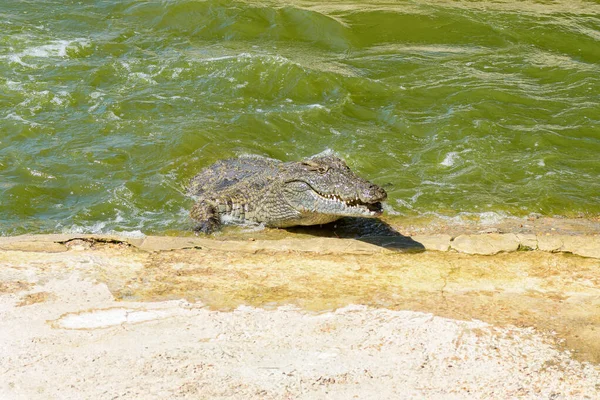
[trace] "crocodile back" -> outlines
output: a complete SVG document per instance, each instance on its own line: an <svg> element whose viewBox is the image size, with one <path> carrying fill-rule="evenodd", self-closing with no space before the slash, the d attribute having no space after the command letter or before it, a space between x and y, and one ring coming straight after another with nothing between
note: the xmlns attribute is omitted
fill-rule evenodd
<svg viewBox="0 0 600 400"><path fill-rule="evenodd" d="M259 156L243 156L239 158L221 160L203 170L192 179L188 188L188 194L192 196L201 196L212 193L214 194L221 193L242 181L246 181L257 175L266 176L275 176L277 168L281 161Z"/></svg>

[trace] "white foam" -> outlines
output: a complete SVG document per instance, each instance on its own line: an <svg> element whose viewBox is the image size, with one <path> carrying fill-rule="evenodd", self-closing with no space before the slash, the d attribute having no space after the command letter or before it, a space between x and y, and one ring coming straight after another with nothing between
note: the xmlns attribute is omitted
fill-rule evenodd
<svg viewBox="0 0 600 400"><path fill-rule="evenodd" d="M14 113L10 113L4 118L6 119L10 119L22 122L33 127L41 125L35 122L29 121Z"/></svg>
<svg viewBox="0 0 600 400"><path fill-rule="evenodd" d="M47 174L37 170L29 168L27 168L27 169L32 176L41 177L48 179L55 179L55 177L53 175Z"/></svg>
<svg viewBox="0 0 600 400"><path fill-rule="evenodd" d="M7 80L6 83L7 88L10 90L21 91L23 90L22 83L9 80Z"/></svg>
<svg viewBox="0 0 600 400"><path fill-rule="evenodd" d="M131 72L131 67L129 63L125 61L121 61L120 63L124 69L128 71L129 72Z"/></svg>
<svg viewBox="0 0 600 400"><path fill-rule="evenodd" d="M20 55L14 54L12 54L8 56L9 61L16 63L23 66L30 67L34 67L30 64L28 64L22 61Z"/></svg>
<svg viewBox="0 0 600 400"><path fill-rule="evenodd" d="M98 222L90 226L86 226L74 225L70 227L62 229L62 233L69 234L90 234L88 233L94 234L107 233L103 231L106 226L106 222Z"/></svg>
<svg viewBox="0 0 600 400"><path fill-rule="evenodd" d="M445 215L434 212L425 212L420 215L431 215L442 220L450 222L457 225L470 224L476 222L482 225L495 225L502 221L507 219L518 220L522 220L525 218L512 216L504 212L496 212L489 211L485 212L461 212L454 216Z"/></svg>
<svg viewBox="0 0 600 400"><path fill-rule="evenodd" d="M30 68L36 68L35 64L26 63L22 59L23 57L34 58L64 57L68 57L68 49L77 49L89 46L90 43L88 39L79 38L72 40L56 40L44 45L25 48L23 51L5 56L0 56L0 60L6 58L11 62Z"/></svg>
<svg viewBox="0 0 600 400"><path fill-rule="evenodd" d="M480 223L488 225L493 225L498 223L507 218L507 215L503 213L493 212L481 212L483 213L478 213L477 215L479 219Z"/></svg>
<svg viewBox="0 0 600 400"><path fill-rule="evenodd" d="M397 199L396 202L399 205L408 209L413 209L413 205L408 202L402 199Z"/></svg>
<svg viewBox="0 0 600 400"><path fill-rule="evenodd" d="M410 198L412 204L413 202L413 205L422 194L423 194L421 190L417 190L417 192Z"/></svg>
<svg viewBox="0 0 600 400"><path fill-rule="evenodd" d="M125 220L120 210L115 209L117 215L116 216L114 221L117 223L123 222Z"/></svg>
<svg viewBox="0 0 600 400"><path fill-rule="evenodd" d="M94 104L88 108L88 112L91 113L97 109L101 104L102 103L96 103Z"/></svg>
<svg viewBox="0 0 600 400"><path fill-rule="evenodd" d="M108 121L109 120L120 120L121 118L119 117L111 111L110 111L106 113Z"/></svg>
<svg viewBox="0 0 600 400"><path fill-rule="evenodd" d="M131 74L131 76L132 76L148 83L153 84L157 84L157 83L154 79L153 80L151 75L141 72L136 72Z"/></svg>
<svg viewBox="0 0 600 400"><path fill-rule="evenodd" d="M449 152L445 157L443 161L439 164L442 165L447 166L449 167L453 165L454 165L455 161L458 156L458 153L456 152Z"/></svg>
<svg viewBox="0 0 600 400"><path fill-rule="evenodd" d="M94 224L87 226L83 226L75 224L69 227L63 227L62 233L67 234L95 234L112 235L127 238L145 238L146 236L140 229L128 231L124 230L122 231L111 229L106 229L107 223L105 222L98 222ZM118 215L114 222L120 222ZM58 224L55 228L60 228L62 224Z"/></svg>
<svg viewBox="0 0 600 400"><path fill-rule="evenodd" d="M64 100L57 96L54 96L51 102L57 105L62 105L64 102Z"/></svg>
<svg viewBox="0 0 600 400"><path fill-rule="evenodd" d="M428 180L425 180L420 183L423 185L430 185L442 187L447 187L454 188L455 186L455 185L450 183L444 182L440 182Z"/></svg>
<svg viewBox="0 0 600 400"><path fill-rule="evenodd" d="M337 156L337 155L332 149L328 148L327 148L321 152L309 157L309 159L320 157L333 156Z"/></svg>
<svg viewBox="0 0 600 400"><path fill-rule="evenodd" d="M397 211L390 205L386 202L385 201L382 205L383 209L384 210L386 214L391 215L397 215L395 216L401 215L405 215L402 213Z"/></svg>
<svg viewBox="0 0 600 400"><path fill-rule="evenodd" d="M79 38L72 40L57 40L53 41L49 44L40 46L31 47L26 49L19 54L22 56L27 56L43 58L52 57L68 57L67 49L74 47L87 47L90 43L87 39Z"/></svg>
<svg viewBox="0 0 600 400"><path fill-rule="evenodd" d="M174 79L178 78L181 72L183 72L184 69L179 67L175 67L177 68L173 68L173 72L171 78Z"/></svg>
<svg viewBox="0 0 600 400"><path fill-rule="evenodd" d="M127 231L119 231L111 230L108 234L129 238L134 238L141 239L146 237L146 236L141 230Z"/></svg>
<svg viewBox="0 0 600 400"><path fill-rule="evenodd" d="M220 61L224 60L228 60L236 58L238 58L238 56L234 56L230 55L229 56L211 57L201 59L200 61L207 62ZM244 53L240 54L240 57L244 55L251 56L247 53Z"/></svg>

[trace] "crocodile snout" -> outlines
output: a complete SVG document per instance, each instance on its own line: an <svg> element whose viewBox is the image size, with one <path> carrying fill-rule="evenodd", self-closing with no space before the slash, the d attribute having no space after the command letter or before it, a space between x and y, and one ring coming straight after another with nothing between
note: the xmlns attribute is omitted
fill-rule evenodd
<svg viewBox="0 0 600 400"><path fill-rule="evenodd" d="M379 202L383 201L387 198L387 194L385 190L377 185L370 183L364 193L364 197L363 201L371 203L372 202Z"/></svg>

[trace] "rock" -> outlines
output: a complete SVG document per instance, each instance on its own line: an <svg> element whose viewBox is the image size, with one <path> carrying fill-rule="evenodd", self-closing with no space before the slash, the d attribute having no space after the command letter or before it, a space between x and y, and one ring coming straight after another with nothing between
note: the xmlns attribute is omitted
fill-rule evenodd
<svg viewBox="0 0 600 400"><path fill-rule="evenodd" d="M24 251L25 252L43 252L54 253L67 251L67 247L63 244L49 241L13 241L15 242L0 243L0 250Z"/></svg>
<svg viewBox="0 0 600 400"><path fill-rule="evenodd" d="M600 236L583 236L561 235L538 235L538 245L540 250L552 252L566 252L585 257L596 258L600 258Z"/></svg>
<svg viewBox="0 0 600 400"><path fill-rule="evenodd" d="M441 251L448 251L450 248L450 243L452 239L451 235L443 234L437 235L416 235L412 237L413 240L423 245L426 250Z"/></svg>
<svg viewBox="0 0 600 400"><path fill-rule="evenodd" d="M578 255L586 257L596 258L600 259L600 236L590 236L586 237L578 236L566 236L563 240L564 245L562 250Z"/></svg>
<svg viewBox="0 0 600 400"><path fill-rule="evenodd" d="M113 243L131 246L143 251L154 252L183 249L200 249L233 252L259 253L264 252L302 252L320 254L375 254L384 252L418 252L426 250L447 251L451 248L461 253L487 255L515 251L521 248L551 252L569 252L580 256L600 259L600 235L569 235L493 233L460 235L453 240L449 234L417 235L412 237L398 236L372 236L355 239L327 238L288 238L276 240L264 240L253 238L253 240L215 240L211 238L149 236L142 238L119 237L114 235L33 235L10 237L0 237L0 250L57 253L72 250L86 251L90 246L85 243L105 243L110 247Z"/></svg>
<svg viewBox="0 0 600 400"><path fill-rule="evenodd" d="M491 255L503 252L507 252L516 251L519 246L519 240L515 234L510 233L508 234L467 235L461 235L457 237L450 243L452 248L461 253L487 255Z"/></svg>
<svg viewBox="0 0 600 400"><path fill-rule="evenodd" d="M519 241L521 247L525 249L531 250L535 250L538 249L538 242L537 238L535 234L516 234L516 236Z"/></svg>
<svg viewBox="0 0 600 400"><path fill-rule="evenodd" d="M141 250L153 252L182 249L197 248L203 248L208 239L201 238L187 237L154 236L146 236L139 245L132 244Z"/></svg>
<svg viewBox="0 0 600 400"><path fill-rule="evenodd" d="M556 235L549 235L539 234L537 236L538 248L539 250L553 252L560 251L563 245L562 238Z"/></svg>

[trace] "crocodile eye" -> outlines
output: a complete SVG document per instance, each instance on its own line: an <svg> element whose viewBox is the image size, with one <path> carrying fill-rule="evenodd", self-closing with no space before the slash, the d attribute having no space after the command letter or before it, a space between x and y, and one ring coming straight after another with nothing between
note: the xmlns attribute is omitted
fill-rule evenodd
<svg viewBox="0 0 600 400"><path fill-rule="evenodd" d="M305 161L301 163L303 164L302 165L306 166L309 171L315 171L321 174L324 174L328 172L329 168L329 166L322 166L317 163L316 163L309 161Z"/></svg>

